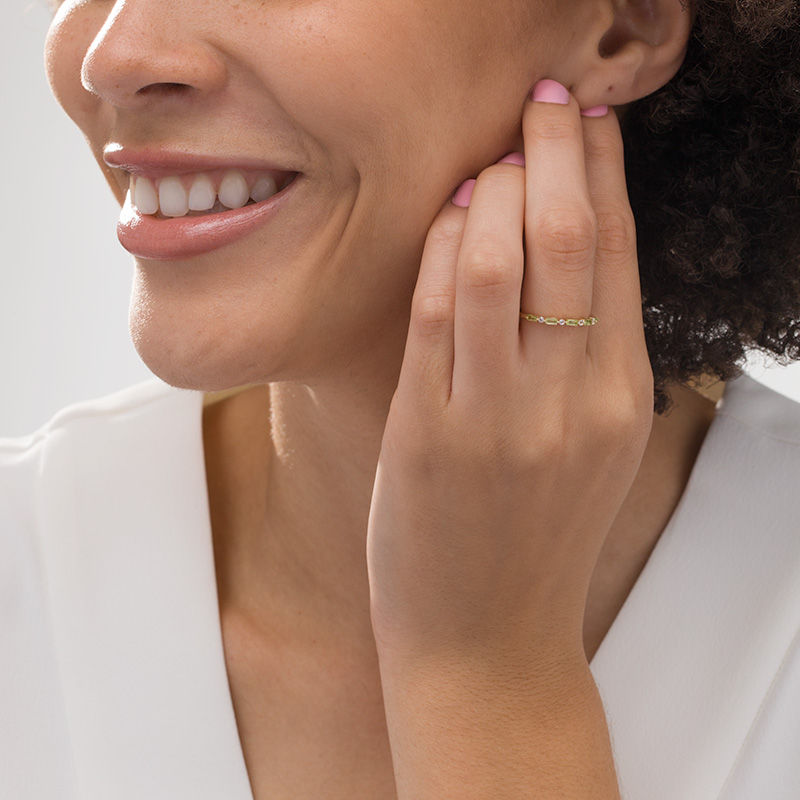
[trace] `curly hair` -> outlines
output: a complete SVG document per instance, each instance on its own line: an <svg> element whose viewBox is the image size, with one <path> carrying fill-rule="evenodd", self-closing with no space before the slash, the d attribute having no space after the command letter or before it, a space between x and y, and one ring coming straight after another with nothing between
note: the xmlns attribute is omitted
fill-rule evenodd
<svg viewBox="0 0 800 800"><path fill-rule="evenodd" d="M654 414L668 413L673 404L665 389L670 382L693 386L701 373L728 380L741 374L748 349L771 353L782 366L800 358L800 4L795 0L694 0L696 15L685 59L676 76L658 91L630 105L621 120L629 194L636 221L645 335L654 377Z"/></svg>

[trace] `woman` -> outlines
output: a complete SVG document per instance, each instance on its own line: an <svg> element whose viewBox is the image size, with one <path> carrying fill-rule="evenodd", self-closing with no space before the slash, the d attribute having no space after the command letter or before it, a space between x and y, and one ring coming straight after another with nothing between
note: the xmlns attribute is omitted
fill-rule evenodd
<svg viewBox="0 0 800 800"><path fill-rule="evenodd" d="M800 406L740 373L747 346L797 358L800 309L797 172L800 13L791 2L544 0L538 2L236 3L64 0L49 31L45 60L54 94L85 135L121 206L119 241L136 258L130 325L137 351L158 379L63 411L29 438L5 442L0 452L9 656L3 699L10 796L90 798L709 798L796 797L799 733L790 701L800 698L800 543L797 534Z"/></svg>

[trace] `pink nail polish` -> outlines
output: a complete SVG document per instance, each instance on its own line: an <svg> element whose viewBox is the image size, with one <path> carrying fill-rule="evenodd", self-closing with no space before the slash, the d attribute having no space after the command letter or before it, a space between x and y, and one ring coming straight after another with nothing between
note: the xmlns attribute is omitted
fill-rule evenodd
<svg viewBox="0 0 800 800"><path fill-rule="evenodd" d="M468 179L461 184L453 195L452 200L453 204L460 207L468 207L470 203L471 198L476 181L475 179Z"/></svg>
<svg viewBox="0 0 800 800"><path fill-rule="evenodd" d="M608 105L600 105L586 109L580 111L581 115L587 117L600 117L605 116L608 112Z"/></svg>
<svg viewBox="0 0 800 800"><path fill-rule="evenodd" d="M569 103L569 92L563 85L552 79L542 79L535 84L531 93L531 98L533 101L553 103L565 105Z"/></svg>
<svg viewBox="0 0 800 800"><path fill-rule="evenodd" d="M496 163L510 163L515 164L520 166L524 166L525 164L524 154L519 152L511 152Z"/></svg>

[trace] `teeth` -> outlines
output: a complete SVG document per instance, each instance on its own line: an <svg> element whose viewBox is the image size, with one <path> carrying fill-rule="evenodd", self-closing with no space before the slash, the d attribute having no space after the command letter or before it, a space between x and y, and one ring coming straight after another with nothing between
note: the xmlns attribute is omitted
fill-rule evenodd
<svg viewBox="0 0 800 800"><path fill-rule="evenodd" d="M141 214L154 214L158 212L159 208L158 196L153 183L149 179L142 177L136 177L132 179L133 184L132 197L133 205L139 210Z"/></svg>
<svg viewBox="0 0 800 800"><path fill-rule="evenodd" d="M159 187L159 206L162 214L166 216L177 217L185 216L189 209L187 193L180 178L178 177L169 177L161 180Z"/></svg>
<svg viewBox="0 0 800 800"><path fill-rule="evenodd" d="M262 202L277 192L277 186L275 180L270 176L265 176L258 179L250 193L250 198L257 202Z"/></svg>
<svg viewBox="0 0 800 800"><path fill-rule="evenodd" d="M245 179L241 172L237 170L231 170L225 174L220 185L219 194L219 199L221 203L231 209L243 207L249 201L249 190Z"/></svg>
<svg viewBox="0 0 800 800"><path fill-rule="evenodd" d="M210 178L204 174L200 174L195 179L189 193L188 204L189 210L196 211L204 211L212 209L214 207L217 197L213 184Z"/></svg>
<svg viewBox="0 0 800 800"><path fill-rule="evenodd" d="M142 176L131 176L130 190L132 204L142 215L156 215L160 212L164 217L181 217L204 212L217 213L244 207L252 201L257 203L265 201L279 190L275 177L268 174L258 176L250 189L246 176L238 169L215 173L217 181L222 175L218 193L215 187L213 174L199 173L192 178L188 176L172 176L163 178L157 182ZM187 190L190 180L191 188Z"/></svg>

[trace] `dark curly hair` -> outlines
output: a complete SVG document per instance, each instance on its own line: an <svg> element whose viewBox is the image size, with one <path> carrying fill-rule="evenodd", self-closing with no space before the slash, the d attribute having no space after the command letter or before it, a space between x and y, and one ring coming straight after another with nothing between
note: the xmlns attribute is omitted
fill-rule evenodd
<svg viewBox="0 0 800 800"><path fill-rule="evenodd" d="M676 76L660 90L630 105L621 119L630 202L636 219L645 334L654 377L654 413L663 414L674 405L665 390L668 383L694 384L703 372L726 381L741 374L747 349L756 349L774 356L782 366L800 358L800 3L796 0L694 0L696 15L685 60Z"/></svg>

